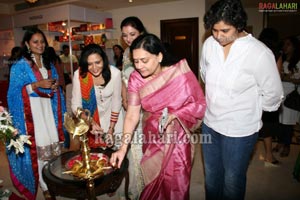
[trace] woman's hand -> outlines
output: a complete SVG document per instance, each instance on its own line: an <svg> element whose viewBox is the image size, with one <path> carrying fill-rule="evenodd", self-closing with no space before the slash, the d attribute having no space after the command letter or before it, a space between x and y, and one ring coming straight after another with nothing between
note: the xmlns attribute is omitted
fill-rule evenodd
<svg viewBox="0 0 300 200"><path fill-rule="evenodd" d="M166 132L173 130L171 129L174 124L174 119L176 119L176 116L173 114L169 114L167 120L163 125L163 132ZM160 120L161 122L161 117ZM167 130L168 127L168 131Z"/></svg>
<svg viewBox="0 0 300 200"><path fill-rule="evenodd" d="M126 154L127 150L127 144L126 146L122 146L119 150L114 153L112 153L110 160L111 165L114 167L120 168Z"/></svg>
<svg viewBox="0 0 300 200"><path fill-rule="evenodd" d="M173 114L169 114L167 122L164 128L166 129L168 125L173 125L174 123L174 119L177 117Z"/></svg>
<svg viewBox="0 0 300 200"><path fill-rule="evenodd" d="M103 130L97 123L93 122L92 123L92 130L90 132L94 135L103 135L104 131Z"/></svg>
<svg viewBox="0 0 300 200"><path fill-rule="evenodd" d="M42 88L51 88L53 90L57 89L58 85L57 80L55 79L45 79L38 81L32 84L36 87L35 88L39 87Z"/></svg>
<svg viewBox="0 0 300 200"><path fill-rule="evenodd" d="M127 111L128 104L127 103L127 89L125 84L122 80L121 97L122 95L122 104L125 111Z"/></svg>
<svg viewBox="0 0 300 200"><path fill-rule="evenodd" d="M56 79L52 79L52 84L51 89L55 91L58 89L59 85L58 80Z"/></svg>
<svg viewBox="0 0 300 200"><path fill-rule="evenodd" d="M128 104L127 103L127 99L122 99L122 104L125 111L127 111Z"/></svg>

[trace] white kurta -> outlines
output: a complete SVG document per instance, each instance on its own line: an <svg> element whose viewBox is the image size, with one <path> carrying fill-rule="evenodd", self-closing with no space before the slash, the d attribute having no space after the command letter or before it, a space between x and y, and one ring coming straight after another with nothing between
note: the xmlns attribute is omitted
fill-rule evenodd
<svg viewBox="0 0 300 200"><path fill-rule="evenodd" d="M122 104L121 89L121 75L120 70L112 66L110 66L111 74L111 79L108 84L104 87L100 86L94 86L96 96L97 106L99 114L101 128L105 131L103 132L108 132L109 126L110 126L111 114L113 112L119 113L118 121L115 126L115 130L114 134L116 139L114 141L121 141L117 138L121 138L123 127L124 115L121 109ZM71 106L73 112L75 112L78 107L82 107L82 98L80 86L79 75L79 70L76 70L74 74L73 83L72 95ZM116 144L114 145L118 146L121 144Z"/></svg>
<svg viewBox="0 0 300 200"><path fill-rule="evenodd" d="M32 113L33 120L35 127L34 125L35 137L35 141L38 148L49 148L49 145L59 142L58 135L51 104L51 100L50 98L38 97L30 97L30 102ZM44 79L47 79L48 77L47 69L43 67L44 68L40 68L40 71ZM27 85L27 90L29 94L33 92L31 86L32 85ZM39 157L43 156L47 156L43 153L42 155L38 155Z"/></svg>
<svg viewBox="0 0 300 200"><path fill-rule="evenodd" d="M47 186L42 177L42 170L44 166L48 161L48 160L61 153L61 148L59 144L58 132L57 131L53 113L50 98L38 97L30 97L30 103L32 114L33 119L35 136L35 140L37 148L38 163L39 177L39 182L41 187L43 191L47 191ZM47 79L48 77L47 69L43 67L39 69L44 79ZM33 91L30 83L26 88L28 93L31 94Z"/></svg>

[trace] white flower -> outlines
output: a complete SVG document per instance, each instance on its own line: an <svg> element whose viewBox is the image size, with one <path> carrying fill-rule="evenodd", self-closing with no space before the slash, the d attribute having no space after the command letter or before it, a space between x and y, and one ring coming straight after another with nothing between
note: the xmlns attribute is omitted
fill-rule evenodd
<svg viewBox="0 0 300 200"><path fill-rule="evenodd" d="M24 143L31 145L32 144L30 140L28 139L32 136L25 135L21 135L16 139L19 141L23 144L26 144Z"/></svg>
<svg viewBox="0 0 300 200"><path fill-rule="evenodd" d="M16 140L15 145L15 152L17 155L20 151L20 153L24 153L24 147L23 143L18 140Z"/></svg>
<svg viewBox="0 0 300 200"><path fill-rule="evenodd" d="M24 144L26 144L31 145L31 141L29 140L30 136L26 135L18 135L18 130L13 127L12 123L11 116L7 110L4 107L0 106L0 142L3 141L1 142L5 145L9 140L9 145L7 145L7 149L9 150L12 148L14 148L15 152L15 154L22 153L24 153Z"/></svg>
<svg viewBox="0 0 300 200"><path fill-rule="evenodd" d="M7 149L9 150L12 148L10 147L15 147L15 145L16 141L12 139L11 138L9 145L7 145Z"/></svg>
<svg viewBox="0 0 300 200"><path fill-rule="evenodd" d="M19 135L16 140L12 139L11 138L10 143L7 147L9 151L12 148L10 147L14 147L15 151L16 154L20 153L24 153L24 144L28 144L30 145L32 144L30 140L29 141L30 136L26 135Z"/></svg>
<svg viewBox="0 0 300 200"><path fill-rule="evenodd" d="M20 141L11 139L10 142L10 143L7 147L10 151L11 147L14 147L15 151L15 152L17 155L20 151L20 153L24 153L24 149L23 145Z"/></svg>

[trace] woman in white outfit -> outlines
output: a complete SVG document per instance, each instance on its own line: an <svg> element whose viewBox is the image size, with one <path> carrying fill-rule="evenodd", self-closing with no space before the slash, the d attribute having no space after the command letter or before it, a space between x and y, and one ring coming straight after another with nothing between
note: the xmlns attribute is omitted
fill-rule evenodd
<svg viewBox="0 0 300 200"><path fill-rule="evenodd" d="M79 69L75 71L73 80L72 99L72 104L71 106L74 113L78 107L89 110L93 119L93 131L88 134L89 142L89 146L94 148L110 146L112 145L111 141L105 140L104 133L107 133L108 138L117 137L122 134L123 121L124 117L121 109L122 105L121 100L121 74L118 69L108 64L108 59L105 53L99 45L94 44L90 44L83 49L80 59L80 65ZM117 144L115 144L115 145L117 149Z"/></svg>
<svg viewBox="0 0 300 200"><path fill-rule="evenodd" d="M123 107L126 111L127 107L127 91L128 81L131 73L135 70L133 64L131 60L130 51L129 47L130 47L132 43L139 35L147 33L146 29L140 19L134 16L131 16L126 18L122 21L120 26L122 33L122 37L125 42L128 46L125 51L123 55L122 80L123 87L122 88ZM129 191L132 199L139 199L140 193L142 192L144 185L142 176L142 172L140 167L140 163L142 156L142 124L141 122L142 116L141 114L140 121L135 130L131 146L127 155L130 163L129 166L129 177L130 175Z"/></svg>

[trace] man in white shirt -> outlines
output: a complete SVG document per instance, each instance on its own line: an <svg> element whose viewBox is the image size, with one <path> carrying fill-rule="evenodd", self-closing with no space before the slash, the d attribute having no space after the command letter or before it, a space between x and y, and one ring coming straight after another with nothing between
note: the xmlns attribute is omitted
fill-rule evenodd
<svg viewBox="0 0 300 200"><path fill-rule="evenodd" d="M71 55L71 59L70 56L70 49L68 45L63 45L62 50L63 48L63 53L64 54L60 55L60 58L63 64L64 68L64 73L70 75L71 73L70 60L72 60L73 66L73 72L77 69L79 61L78 63L78 61L77 57L75 55Z"/></svg>
<svg viewBox="0 0 300 200"><path fill-rule="evenodd" d="M273 53L266 46L244 30L247 20L247 16L239 0L221 0L216 2L204 16L204 23L207 29L211 29L212 35L205 42L203 46L200 65L201 69L200 72L205 85L207 108L203 122L202 131L206 138L210 136L210 143L202 143L202 150L204 159L205 175L205 183L206 199L218 200L219 199L241 200L245 197L247 169L252 152L258 136L258 132L262 125L262 111L274 111L278 109L283 98L283 89Z"/></svg>

